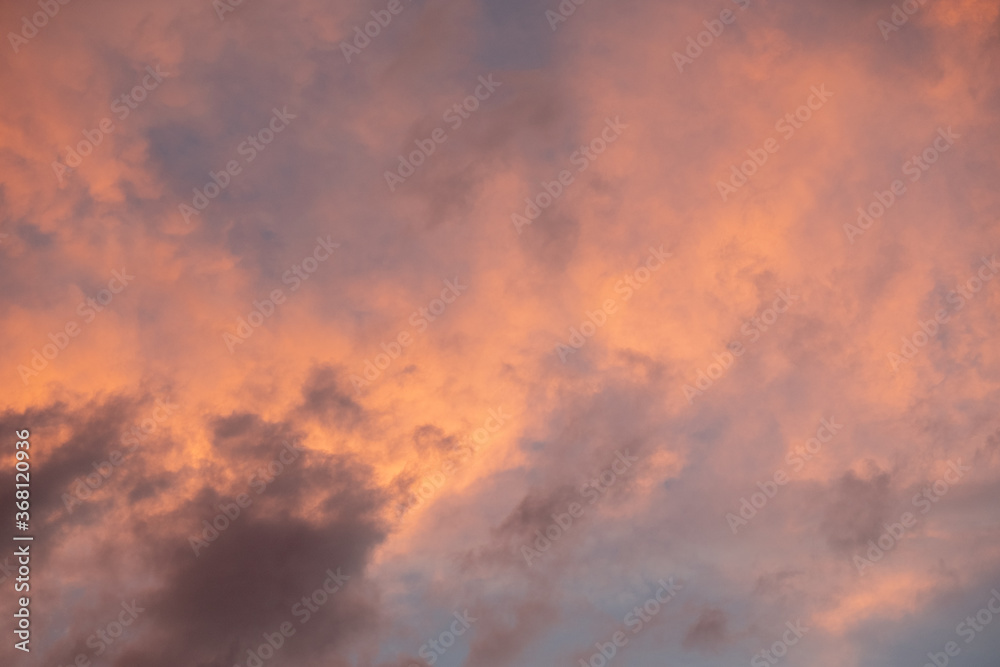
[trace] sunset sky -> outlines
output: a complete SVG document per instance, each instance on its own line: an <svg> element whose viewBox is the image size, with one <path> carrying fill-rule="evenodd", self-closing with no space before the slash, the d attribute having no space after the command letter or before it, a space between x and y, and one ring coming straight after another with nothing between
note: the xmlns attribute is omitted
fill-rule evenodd
<svg viewBox="0 0 1000 667"><path fill-rule="evenodd" d="M1 664L46 667L466 667L630 666L995 667L1000 650L1000 10L997 0L714 0L386 0L327 2L317 0L10 0L0 5L0 284L2 469L0 555ZM16 566L14 535L31 534L30 653L15 648ZM15 530L15 431L30 430L30 531Z"/></svg>

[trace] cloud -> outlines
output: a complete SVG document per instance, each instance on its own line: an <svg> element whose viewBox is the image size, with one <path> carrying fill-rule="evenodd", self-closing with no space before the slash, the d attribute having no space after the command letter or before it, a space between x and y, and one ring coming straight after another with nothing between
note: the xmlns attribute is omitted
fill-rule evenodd
<svg viewBox="0 0 1000 667"><path fill-rule="evenodd" d="M885 39L878 23L893 13L892 3L653 2L583 3L551 30L560 2L403 2L387 23L390 3L244 2L220 19L212 3L66 3L15 52L9 41L37 5L0 6L7 51L0 73L0 263L0 368L8 369L0 416L3 433L30 428L36 657L68 665L131 599L146 610L103 658L112 665L237 665L339 566L351 579L277 652L268 664L408 667L461 609L481 618L437 663L443 665L563 664L587 657L623 627L630 640L615 659L629 665L738 663L773 643L791 618L812 626L796 657L814 665L919 664L996 583L997 400L1000 396L999 281L972 277L997 248L998 7L988 0L923 4ZM864 579L850 561L958 457L973 468ZM522 555L625 450L638 459L530 565ZM655 618L655 631L632 634L623 619L670 575L686 582L683 596ZM449 132L414 174L390 192L385 173L439 126ZM961 305L909 362L894 368L888 355L964 292ZM141 445L70 512L64 499L138 432ZM788 478L735 536L724 518L780 473ZM518 234L512 221L565 170L574 180ZM454 129L444 114L473 95L481 75L503 83ZM830 417L846 426L801 468L790 460ZM906 188L858 237L844 232L897 181ZM556 351L613 299L614 312L564 362ZM166 74L124 118L113 107L140 84L151 66ZM412 338L368 386L354 385L403 332ZM455 276L470 288L441 313L419 319ZM88 305L122 269L136 279L99 310ZM961 658L984 665L997 646L984 632ZM672 254L646 281L639 270L652 247ZM9 465L0 472L0 505L11 508L15 478ZM219 191L187 221L179 208L213 186ZM959 136L947 152L926 153L943 127ZM311 263L318 237L340 246L326 261ZM778 290L797 295L788 310L770 319ZM368 45L348 62L343 48L368 30ZM295 116L280 133L268 126L275 108ZM613 144L601 136L610 117L626 126ZM152 419L158 400L177 406L166 420ZM191 538L218 532L195 556ZM809 101L818 88L832 93L818 108ZM20 664L8 645L0 661ZM71 152L87 153L64 173Z"/></svg>

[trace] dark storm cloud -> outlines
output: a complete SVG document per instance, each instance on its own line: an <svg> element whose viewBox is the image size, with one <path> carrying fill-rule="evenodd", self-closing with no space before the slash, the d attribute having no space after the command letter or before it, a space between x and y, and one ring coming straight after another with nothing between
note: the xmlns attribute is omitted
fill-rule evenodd
<svg viewBox="0 0 1000 667"><path fill-rule="evenodd" d="M211 519L220 504L232 511L235 495L246 492L254 501L194 555L187 535L147 533L148 527L137 527L136 539L154 539L159 547L149 554L148 571L163 573L162 585L144 596L158 631L133 647L115 663L116 667L188 664L228 666L248 657L247 651L263 643L262 632L274 632L283 622L291 622L297 631L281 649L273 664L304 664L375 629L378 620L377 603L363 581L371 551L385 538L387 529L379 516L386 498L372 483L370 470L347 457L309 450L272 480L259 495L239 477L229 489L204 488L174 513L176 523L198 536L206 526L194 524L201 518ZM301 606L296 616L295 604L311 594L338 568L351 580L306 620ZM263 423L254 415L233 426L242 438ZM247 463L250 468L269 459L268 451L260 451L262 457ZM316 508L303 515L306 504ZM239 449L233 456L246 457Z"/></svg>
<svg viewBox="0 0 1000 667"><path fill-rule="evenodd" d="M149 597L150 617L156 621L157 633L114 663L119 667L194 664L228 666L246 658L246 651L263 643L262 634L275 632L284 622L291 622L297 631L280 651L276 664L292 664L346 643L350 638L373 628L377 619L374 600L357 583L362 577L372 549L385 535L366 513L373 508L361 499L356 507L341 506L344 515L313 523L285 516L277 520L249 518L238 520L197 558L185 544L173 551L157 565L157 571L169 572L161 589ZM308 616L296 604L322 586L329 569L336 574L339 567L350 579L345 588L329 595L329 600ZM350 479L351 483L365 483L360 479Z"/></svg>
<svg viewBox="0 0 1000 667"><path fill-rule="evenodd" d="M121 437L126 428L135 422L140 414L140 407L149 400L139 397L115 396L100 400L95 400L74 409L63 403L57 403L41 408L31 409L21 414L6 413L0 421L0 427L6 432L22 429L27 423L31 425L31 441L34 447L36 474L46 483L33 486L33 508L37 520L53 521L53 528L67 520L62 494L69 492L75 479L95 473L95 466L106 460L114 450L122 451ZM81 512L72 518L70 522L89 521L93 519L94 508L82 507ZM69 432L60 442L59 429Z"/></svg>
<svg viewBox="0 0 1000 667"><path fill-rule="evenodd" d="M96 551L78 561L78 574L97 567L93 582L102 581L100 596L72 604L80 614L64 638L47 647L55 661L93 651L84 644L102 620L114 621L123 598L138 600L145 623L137 623L114 666L185 664L230 667L263 642L261 633L274 632L281 623L291 622L296 630L274 664L303 664L375 629L378 619L375 598L363 580L371 552L388 534L379 514L387 498L373 483L370 470L347 456L306 449L288 422L269 422L253 413L206 417L203 425L220 459L246 474L217 475L169 513L170 523L137 514L116 530L115 541L130 533L134 542L128 559L103 538L95 543ZM162 505L166 492L178 489L185 479L148 464L144 449L121 465L104 484L118 492L104 495L101 489L67 515L59 497L76 477L93 472L92 463L104 461L112 449L121 449L120 434L143 415L144 399L118 396L73 410L61 404L0 417L0 427L10 430L32 424L32 445L52 449L37 472L46 484L35 484L38 516L54 515L35 566L42 567L56 546L50 538L78 529L98 530L121 503ZM243 492L254 501L196 556L187 541L202 531L201 518L210 519ZM294 604L317 590L338 567L351 581L304 624L292 612ZM319 417L355 409L338 402L332 393L331 377L320 372L304 385L307 408ZM297 459L272 478L263 474L284 441L296 442ZM136 557L157 584L129 586L117 576ZM249 472L257 472L268 484L259 494L248 484ZM59 427L68 427L69 434L57 445L47 442ZM37 596L51 607L62 594L43 590ZM148 450L170 441L150 438L143 446ZM303 506L315 508L304 517Z"/></svg>

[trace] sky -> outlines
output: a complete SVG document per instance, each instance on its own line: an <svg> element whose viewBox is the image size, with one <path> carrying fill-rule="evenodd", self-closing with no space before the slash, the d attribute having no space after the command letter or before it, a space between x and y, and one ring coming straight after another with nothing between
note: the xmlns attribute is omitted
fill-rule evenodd
<svg viewBox="0 0 1000 667"><path fill-rule="evenodd" d="M216 1L11 0L0 5L0 332L2 446L0 560L1 663L44 667L387 667L626 666L993 667L1000 652L1000 225L1000 6L994 0L692 1L513 0ZM15 492L18 460L30 465L27 495ZM21 608L30 609L29 640L15 633ZM30 576L18 571L17 550L30 545Z"/></svg>

